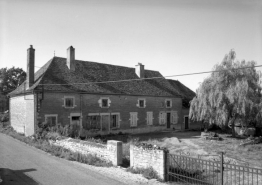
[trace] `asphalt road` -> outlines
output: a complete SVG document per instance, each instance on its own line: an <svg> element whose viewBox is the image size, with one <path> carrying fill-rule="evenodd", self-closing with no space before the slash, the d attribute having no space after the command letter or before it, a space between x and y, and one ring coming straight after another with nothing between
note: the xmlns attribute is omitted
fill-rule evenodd
<svg viewBox="0 0 262 185"><path fill-rule="evenodd" d="M112 185L123 184L123 183L114 179L104 176L100 173L88 169L85 165L74 162L69 161L52 156L41 151L35 148L29 146L25 144L10 137L0 133L0 180L0 185L68 185L101 185L105 184L108 185Z"/></svg>

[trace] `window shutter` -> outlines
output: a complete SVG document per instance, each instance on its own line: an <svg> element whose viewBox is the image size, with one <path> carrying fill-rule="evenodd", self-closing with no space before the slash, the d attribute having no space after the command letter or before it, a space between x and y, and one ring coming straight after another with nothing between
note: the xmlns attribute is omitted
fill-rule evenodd
<svg viewBox="0 0 262 185"><path fill-rule="evenodd" d="M135 113L134 115L135 119L134 117L135 122L134 120L134 126L137 126L137 122L138 118L137 117L137 113Z"/></svg>

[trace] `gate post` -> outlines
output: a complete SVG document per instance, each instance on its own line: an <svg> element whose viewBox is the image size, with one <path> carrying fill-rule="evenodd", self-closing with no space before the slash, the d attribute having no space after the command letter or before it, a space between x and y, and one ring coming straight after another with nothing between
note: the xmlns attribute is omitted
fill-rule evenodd
<svg viewBox="0 0 262 185"><path fill-rule="evenodd" d="M169 172L168 174L169 170L168 167L169 169L169 162L168 157L169 151L168 150L164 150L164 180L165 182L168 181L168 178L169 174L168 176Z"/></svg>
<svg viewBox="0 0 262 185"><path fill-rule="evenodd" d="M223 173L224 169L224 165L223 152L221 152L221 165L220 163L221 167L220 169L221 175L221 185L223 185L223 175L224 171Z"/></svg>

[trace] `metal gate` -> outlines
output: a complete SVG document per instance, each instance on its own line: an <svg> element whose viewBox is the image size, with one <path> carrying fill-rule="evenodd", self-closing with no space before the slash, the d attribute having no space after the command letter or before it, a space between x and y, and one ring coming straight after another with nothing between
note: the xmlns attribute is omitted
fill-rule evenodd
<svg viewBox="0 0 262 185"><path fill-rule="evenodd" d="M223 157L223 153L219 156L219 160L207 160L199 158L195 158L184 155L167 154L166 167L166 172L167 176L166 177L167 181L171 181L180 182L187 184L206 185L262 185L262 169L249 167L247 166L243 166L235 164L230 164L230 162L226 162Z"/></svg>

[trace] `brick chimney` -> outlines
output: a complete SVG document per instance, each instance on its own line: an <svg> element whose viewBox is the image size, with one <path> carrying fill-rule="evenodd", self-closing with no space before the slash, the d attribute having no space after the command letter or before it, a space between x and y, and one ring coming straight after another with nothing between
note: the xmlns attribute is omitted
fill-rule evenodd
<svg viewBox="0 0 262 185"><path fill-rule="evenodd" d="M29 46L31 47L27 49L27 69L26 84L26 89L30 88L34 83L34 75L35 59L35 50L32 45Z"/></svg>
<svg viewBox="0 0 262 185"><path fill-rule="evenodd" d="M70 70L70 71L74 71L75 69L75 50L71 45L67 50L67 65Z"/></svg>
<svg viewBox="0 0 262 185"><path fill-rule="evenodd" d="M145 78L144 71L144 65L140 63L139 62L136 66L135 71L139 78Z"/></svg>

